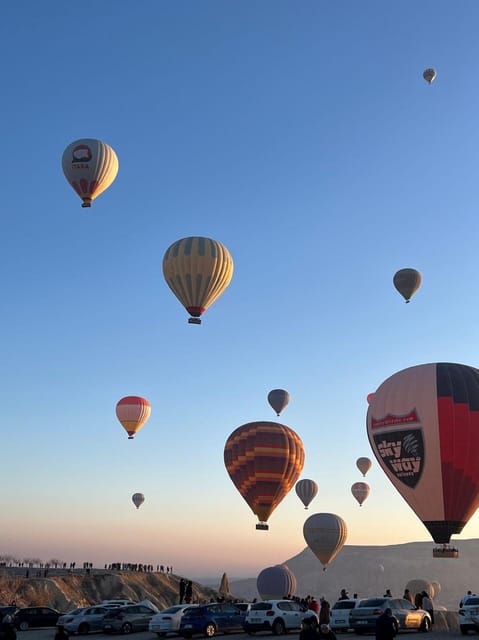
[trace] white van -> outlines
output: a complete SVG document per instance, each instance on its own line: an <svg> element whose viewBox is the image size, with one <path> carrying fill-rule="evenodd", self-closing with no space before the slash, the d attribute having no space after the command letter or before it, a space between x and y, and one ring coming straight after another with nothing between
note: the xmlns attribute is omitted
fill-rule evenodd
<svg viewBox="0 0 479 640"><path fill-rule="evenodd" d="M330 626L332 631L346 631L351 628L349 622L350 611L356 607L360 600L358 599L341 599L334 604L330 612Z"/></svg>

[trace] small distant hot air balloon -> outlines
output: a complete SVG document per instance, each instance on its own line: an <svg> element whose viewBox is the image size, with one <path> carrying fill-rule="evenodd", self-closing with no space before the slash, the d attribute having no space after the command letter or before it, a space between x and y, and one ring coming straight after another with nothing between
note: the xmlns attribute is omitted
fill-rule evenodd
<svg viewBox="0 0 479 640"><path fill-rule="evenodd" d="M117 156L111 146L99 140L86 138L72 142L65 150L62 157L62 166L66 179L83 201L82 207L90 207L92 202L96 198L112 184L118 174L119 164Z"/></svg>
<svg viewBox="0 0 479 640"><path fill-rule="evenodd" d="M367 403L370 404L374 396L374 393L369 393L367 396Z"/></svg>
<svg viewBox="0 0 479 640"><path fill-rule="evenodd" d="M358 502L361 507L363 503L368 497L370 492L370 488L368 484L363 482L357 482L352 485L351 490L353 496Z"/></svg>
<svg viewBox="0 0 479 640"><path fill-rule="evenodd" d="M237 428L227 439L224 450L224 460L227 471L234 484L253 512L259 519L256 529L268 530L267 520L272 513L292 488L300 475L304 464L304 449L301 439L291 428L278 423L265 421L248 423Z"/></svg>
<svg viewBox="0 0 479 640"><path fill-rule="evenodd" d="M411 298L419 288L421 286L422 278L421 274L417 270L410 268L405 268L396 272L393 278L393 283L398 292L402 295L407 303L409 303Z"/></svg>
<svg viewBox="0 0 479 640"><path fill-rule="evenodd" d="M370 459L366 457L361 457L356 460L356 465L360 472L365 476L370 469L372 465L372 463Z"/></svg>
<svg viewBox="0 0 479 640"><path fill-rule="evenodd" d="M265 568L258 574L256 586L262 600L275 599L283 599L285 595L289 595L293 596L296 592L297 586L297 581L295 576L287 565L283 564Z"/></svg>
<svg viewBox="0 0 479 640"><path fill-rule="evenodd" d="M193 324L201 324L200 316L206 311L227 288L233 276L233 260L227 248L218 241L204 237L186 237L175 242L166 250L163 260L163 274L168 285L175 295L191 316L187 322Z"/></svg>
<svg viewBox="0 0 479 640"><path fill-rule="evenodd" d="M136 493L132 495L132 501L138 510L145 500L145 496L141 493Z"/></svg>
<svg viewBox="0 0 479 640"><path fill-rule="evenodd" d="M427 68L423 73L423 78L430 84L433 82L437 75L435 69L431 68Z"/></svg>
<svg viewBox="0 0 479 640"><path fill-rule="evenodd" d="M323 566L323 571L325 571L327 566L341 550L347 538L347 527L345 521L339 516L329 513L317 513L309 517L305 522L303 526L303 534L306 542L311 550L320 561Z"/></svg>
<svg viewBox="0 0 479 640"><path fill-rule="evenodd" d="M370 444L380 466L394 486L424 524L437 544L448 545L451 535L460 533L479 506L479 369L456 363L430 363L411 367L395 373L380 385L367 411L367 431ZM457 557L457 552L448 554L445 549L433 557Z"/></svg>
<svg viewBox="0 0 479 640"><path fill-rule="evenodd" d="M151 406L147 399L136 396L128 396L121 399L116 406L116 414L118 419L128 434L128 439L133 439L135 434L139 431L149 418L151 413Z"/></svg>
<svg viewBox="0 0 479 640"><path fill-rule="evenodd" d="M290 399L288 391L281 389L273 389L268 394L268 401L270 405L276 413L278 417L288 404Z"/></svg>
<svg viewBox="0 0 479 640"><path fill-rule="evenodd" d="M297 482L295 486L295 490L298 496L304 505L305 509L307 509L309 505L317 494L318 492L318 486L316 482L310 479L302 479Z"/></svg>

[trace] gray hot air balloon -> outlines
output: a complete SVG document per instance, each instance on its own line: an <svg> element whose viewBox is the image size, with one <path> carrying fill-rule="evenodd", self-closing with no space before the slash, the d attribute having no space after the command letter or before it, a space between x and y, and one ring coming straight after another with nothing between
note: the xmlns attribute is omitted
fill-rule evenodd
<svg viewBox="0 0 479 640"><path fill-rule="evenodd" d="M431 68L427 68L423 73L423 78L430 84L433 82L437 75L435 69Z"/></svg>
<svg viewBox="0 0 479 640"><path fill-rule="evenodd" d="M268 401L270 405L276 413L278 417L287 405L288 405L290 398L288 391L281 389L275 389L270 391L268 395Z"/></svg>
<svg viewBox="0 0 479 640"><path fill-rule="evenodd" d="M405 268L396 272L393 278L393 283L398 292L402 295L407 303L409 303L411 298L419 288L421 285L422 277L419 271L411 268Z"/></svg>
<svg viewBox="0 0 479 640"><path fill-rule="evenodd" d="M318 492L318 486L316 482L310 479L302 479L296 483L295 488L296 493L304 505L305 509L307 509L309 505L314 498Z"/></svg>
<svg viewBox="0 0 479 640"><path fill-rule="evenodd" d="M145 496L141 493L136 493L132 495L132 501L138 510L145 500Z"/></svg>

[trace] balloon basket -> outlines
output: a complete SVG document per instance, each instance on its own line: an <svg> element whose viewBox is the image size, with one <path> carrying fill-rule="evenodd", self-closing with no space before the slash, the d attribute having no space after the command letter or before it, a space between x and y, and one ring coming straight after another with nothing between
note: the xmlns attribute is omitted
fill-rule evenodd
<svg viewBox="0 0 479 640"><path fill-rule="evenodd" d="M437 547L433 549L433 558L458 558L459 554L458 548L446 546Z"/></svg>
<svg viewBox="0 0 479 640"><path fill-rule="evenodd" d="M199 318L191 317L188 319L188 323L191 324L201 324L201 319Z"/></svg>
<svg viewBox="0 0 479 640"><path fill-rule="evenodd" d="M81 204L82 208L90 208L91 206L91 200L85 200L87 201L83 201L82 206Z"/></svg>
<svg viewBox="0 0 479 640"><path fill-rule="evenodd" d="M269 530L269 525L266 523L260 523L256 524L256 530Z"/></svg>

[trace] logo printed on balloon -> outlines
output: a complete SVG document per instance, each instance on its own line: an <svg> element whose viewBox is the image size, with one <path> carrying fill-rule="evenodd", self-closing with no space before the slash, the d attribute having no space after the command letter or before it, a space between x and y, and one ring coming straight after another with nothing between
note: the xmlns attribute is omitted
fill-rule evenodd
<svg viewBox="0 0 479 640"><path fill-rule="evenodd" d="M92 158L92 152L90 147L86 145L77 145L72 151L72 164L84 163L88 163Z"/></svg>
<svg viewBox="0 0 479 640"><path fill-rule="evenodd" d="M424 466L424 443L421 425L406 429L382 431L379 433L373 432L373 438L377 453L393 475L408 487L414 488L420 480ZM403 416L397 416L390 414L381 419L371 418L371 430L392 425L415 423L420 422L415 409Z"/></svg>

